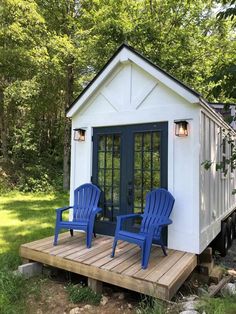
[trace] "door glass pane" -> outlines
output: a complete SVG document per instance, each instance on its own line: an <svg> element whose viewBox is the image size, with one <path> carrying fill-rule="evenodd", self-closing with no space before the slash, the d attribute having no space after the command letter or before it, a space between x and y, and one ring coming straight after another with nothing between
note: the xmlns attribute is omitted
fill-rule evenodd
<svg viewBox="0 0 236 314"><path fill-rule="evenodd" d="M151 149L151 132L145 132L147 133L142 133L144 134L143 137L144 138L143 141L143 150L146 151L150 151Z"/></svg>
<svg viewBox="0 0 236 314"><path fill-rule="evenodd" d="M153 169L156 170L160 170L160 157L159 152L153 152Z"/></svg>
<svg viewBox="0 0 236 314"><path fill-rule="evenodd" d="M142 159L143 155L142 152L135 152L135 163L134 161L135 165L135 169L141 170L142 168Z"/></svg>
<svg viewBox="0 0 236 314"><path fill-rule="evenodd" d="M141 151L142 149L142 140L143 136L142 135L144 134L140 133L136 133L135 136L135 146L134 144L136 153L137 151Z"/></svg>
<svg viewBox="0 0 236 314"><path fill-rule="evenodd" d="M160 186L160 171L154 171L153 174L153 188L159 188Z"/></svg>
<svg viewBox="0 0 236 314"><path fill-rule="evenodd" d="M101 151L98 153L98 157L99 169L106 167L105 166L105 153Z"/></svg>
<svg viewBox="0 0 236 314"><path fill-rule="evenodd" d="M103 212L97 218L102 221L114 221L116 214L117 216L118 209L120 205L120 134L104 134L98 136L98 166L97 181L100 188L102 192L101 199L101 207L103 208Z"/></svg>
<svg viewBox="0 0 236 314"><path fill-rule="evenodd" d="M135 147L134 156L134 172L133 176L134 186L134 212L143 212L145 206L146 194L154 188L160 187L160 156L159 152L160 146L160 133L156 131L152 131L148 132L139 132L134 135L134 149Z"/></svg>
<svg viewBox="0 0 236 314"><path fill-rule="evenodd" d="M146 153L146 150L143 154L143 169L151 169L151 161L152 153L151 151L147 151Z"/></svg>
<svg viewBox="0 0 236 314"><path fill-rule="evenodd" d="M106 151L106 169L112 169L113 153L108 151L107 153Z"/></svg>

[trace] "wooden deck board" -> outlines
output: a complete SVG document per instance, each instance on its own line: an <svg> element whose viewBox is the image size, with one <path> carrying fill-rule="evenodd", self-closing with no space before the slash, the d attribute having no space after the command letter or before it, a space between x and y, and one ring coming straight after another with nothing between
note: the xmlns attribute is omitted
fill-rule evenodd
<svg viewBox="0 0 236 314"><path fill-rule="evenodd" d="M176 292L190 274L197 264L197 257L193 254L172 250L168 250L168 256L164 257L160 247L153 246L150 258L149 267L145 270L141 269L141 263L140 248L134 245L122 241L118 244L115 257L110 257L113 240L113 238L106 236L99 236L93 240L92 249L87 249L85 243L85 235L82 233L76 233L74 237L70 237L69 233L60 234L58 246L53 246L53 237L50 237L21 245L20 252L21 257L29 260L36 261L83 275L96 280L110 283L115 285L162 299L171 299Z"/></svg>

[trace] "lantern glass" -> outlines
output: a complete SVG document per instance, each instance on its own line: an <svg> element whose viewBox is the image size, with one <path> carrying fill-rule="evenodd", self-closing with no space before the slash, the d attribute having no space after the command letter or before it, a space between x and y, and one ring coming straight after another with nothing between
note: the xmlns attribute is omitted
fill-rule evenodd
<svg viewBox="0 0 236 314"><path fill-rule="evenodd" d="M85 130L83 129L77 128L79 129L74 129L74 140L77 141L85 141Z"/></svg>
<svg viewBox="0 0 236 314"><path fill-rule="evenodd" d="M188 122L186 121L176 121L175 124L176 124L175 129L175 135L180 137L184 137L188 136Z"/></svg>

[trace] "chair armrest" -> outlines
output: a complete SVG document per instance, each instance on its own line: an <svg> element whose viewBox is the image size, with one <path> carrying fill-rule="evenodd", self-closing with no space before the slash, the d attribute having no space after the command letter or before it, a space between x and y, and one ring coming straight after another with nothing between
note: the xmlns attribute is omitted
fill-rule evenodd
<svg viewBox="0 0 236 314"><path fill-rule="evenodd" d="M71 208L73 208L73 206L66 206L68 207L58 208L57 207L56 212L59 213L60 213Z"/></svg>
<svg viewBox="0 0 236 314"><path fill-rule="evenodd" d="M94 216L98 213L102 211L102 208L96 207L94 209L93 207L92 214L93 216L94 214Z"/></svg>
<svg viewBox="0 0 236 314"><path fill-rule="evenodd" d="M121 227L124 220L133 218L137 217L141 217L142 219L143 215L144 214L130 214L126 215L121 215L117 216L117 222L116 231L117 233L120 229L121 231Z"/></svg>
<svg viewBox="0 0 236 314"><path fill-rule="evenodd" d="M121 215L117 216L117 221L120 220L122 221L123 220L137 217L141 217L142 219L143 215L144 214L130 214L126 215Z"/></svg>
<svg viewBox="0 0 236 314"><path fill-rule="evenodd" d="M168 218L168 219L163 220L159 225L160 226L166 226L172 224L172 220Z"/></svg>
<svg viewBox="0 0 236 314"><path fill-rule="evenodd" d="M73 206L66 206L68 207L58 208L56 209L57 221L62 221L62 213L67 210L71 208L73 208Z"/></svg>

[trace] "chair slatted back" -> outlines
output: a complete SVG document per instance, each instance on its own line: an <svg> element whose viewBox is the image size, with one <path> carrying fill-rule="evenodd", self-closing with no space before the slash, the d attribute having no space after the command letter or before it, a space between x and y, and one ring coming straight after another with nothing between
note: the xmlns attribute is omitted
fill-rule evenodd
<svg viewBox="0 0 236 314"><path fill-rule="evenodd" d="M88 183L82 185L76 189L75 188L74 195L73 218L73 221L77 221L83 219L83 220L87 220L90 218L93 208L98 207L98 204L101 192L99 188L92 184Z"/></svg>
<svg viewBox="0 0 236 314"><path fill-rule="evenodd" d="M148 193L146 197L146 204L142 221L140 231L144 233L149 233L149 232L151 225L158 226L160 222L164 221L164 220L170 216L174 203L175 200L173 196L166 189L160 188L159 188ZM160 227L155 230L154 236L159 236L160 231Z"/></svg>

